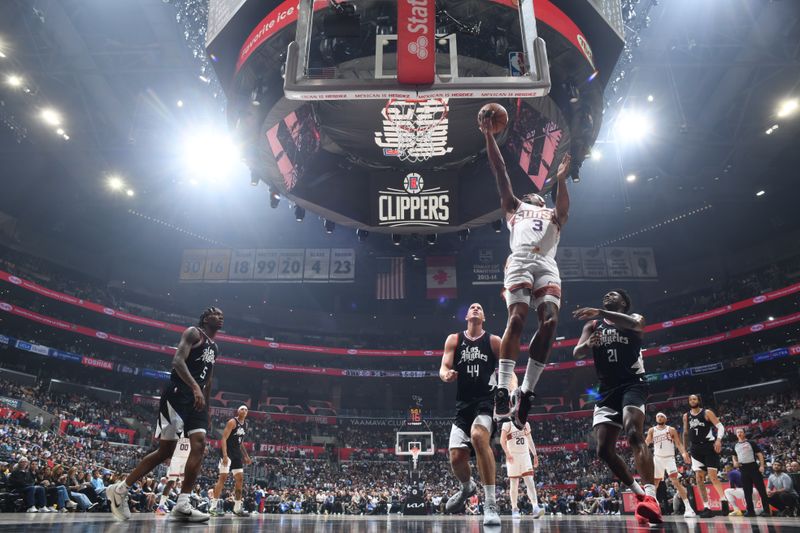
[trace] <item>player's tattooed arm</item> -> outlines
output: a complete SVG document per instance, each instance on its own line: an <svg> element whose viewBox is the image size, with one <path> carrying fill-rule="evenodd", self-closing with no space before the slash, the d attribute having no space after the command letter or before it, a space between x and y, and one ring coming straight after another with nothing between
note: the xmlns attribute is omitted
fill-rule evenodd
<svg viewBox="0 0 800 533"><path fill-rule="evenodd" d="M491 133L492 119L490 115L486 115L481 120L479 127L485 138L486 144L487 157L491 169L496 179L496 182L501 202L501 207L508 213L514 213L520 204L519 200L514 194L503 157L497 144L493 134Z"/></svg>
<svg viewBox="0 0 800 533"><path fill-rule="evenodd" d="M561 163L558 169L557 176L557 185L555 203L555 218L560 228L564 226L568 219L569 215L570 199L567 184L567 178L570 166L571 156L567 153Z"/></svg>
<svg viewBox="0 0 800 533"><path fill-rule="evenodd" d="M584 325L581 336L578 343L573 350L573 354L575 358L582 359L591 353L594 346L599 346L601 339L601 335L599 331L595 331L593 321L589 321Z"/></svg>
<svg viewBox="0 0 800 533"><path fill-rule="evenodd" d="M200 387L191 375L188 368L186 361L193 346L201 340L200 334L195 327L191 327L186 329L183 333L172 362L172 367L183 382L192 389L194 396L194 406L196 410L201 410L207 402Z"/></svg>
<svg viewBox="0 0 800 533"><path fill-rule="evenodd" d="M458 373L453 367L458 340L458 335L454 334L451 334L447 337L439 372L439 376L442 381L447 383L457 380Z"/></svg>

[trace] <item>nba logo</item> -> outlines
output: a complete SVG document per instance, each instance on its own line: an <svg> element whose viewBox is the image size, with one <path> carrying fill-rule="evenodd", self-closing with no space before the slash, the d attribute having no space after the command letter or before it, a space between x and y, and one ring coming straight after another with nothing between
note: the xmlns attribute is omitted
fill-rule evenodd
<svg viewBox="0 0 800 533"><path fill-rule="evenodd" d="M420 175L416 173L410 173L404 178L403 185L405 190L410 194L417 194L423 189L424 181Z"/></svg>
<svg viewBox="0 0 800 533"><path fill-rule="evenodd" d="M517 77L526 75L525 69L524 56L523 52L509 52L508 59L509 57L509 72L512 77Z"/></svg>

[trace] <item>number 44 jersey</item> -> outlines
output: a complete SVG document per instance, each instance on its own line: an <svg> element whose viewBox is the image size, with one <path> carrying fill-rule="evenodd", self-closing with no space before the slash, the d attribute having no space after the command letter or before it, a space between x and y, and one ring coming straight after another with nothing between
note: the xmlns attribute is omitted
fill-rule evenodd
<svg viewBox="0 0 800 533"><path fill-rule="evenodd" d="M456 401L458 410L478 400L490 397L494 394L496 383L495 371L497 364L497 359L491 348L491 334L485 331L478 338L471 338L465 331L458 333L458 344L454 355L455 359L454 370L458 371Z"/></svg>
<svg viewBox="0 0 800 533"><path fill-rule="evenodd" d="M604 320L597 320L595 324L595 331L601 331L601 342L599 346L593 347L593 358L601 391L611 389L620 385L643 382L645 373L641 351L642 337L640 333L630 330L622 329Z"/></svg>

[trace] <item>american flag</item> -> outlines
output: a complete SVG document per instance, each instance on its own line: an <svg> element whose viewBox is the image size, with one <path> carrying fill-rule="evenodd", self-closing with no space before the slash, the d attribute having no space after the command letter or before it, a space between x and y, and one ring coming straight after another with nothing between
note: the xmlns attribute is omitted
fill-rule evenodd
<svg viewBox="0 0 800 533"><path fill-rule="evenodd" d="M387 257L385 258L377 258L376 299L381 300L404 299L405 295L404 264L404 257Z"/></svg>

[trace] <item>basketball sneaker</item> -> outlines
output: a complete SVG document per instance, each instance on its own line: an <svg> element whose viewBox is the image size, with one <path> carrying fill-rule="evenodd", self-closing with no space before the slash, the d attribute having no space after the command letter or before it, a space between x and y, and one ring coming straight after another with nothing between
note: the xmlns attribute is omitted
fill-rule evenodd
<svg viewBox="0 0 800 533"><path fill-rule="evenodd" d="M477 492L477 485L471 479L469 487L467 490L462 489L458 492L449 498L446 504L445 511L449 514L453 514L462 512L468 499Z"/></svg>
<svg viewBox="0 0 800 533"><path fill-rule="evenodd" d="M524 429L525 425L527 421L531 406L531 400L536 395L532 392L523 392L520 386L511 393L510 404L511 402L511 421L518 430Z"/></svg>
<svg viewBox="0 0 800 533"><path fill-rule="evenodd" d="M743 514L741 510L737 509L735 509L728 514L728 516L743 516Z"/></svg>
<svg viewBox="0 0 800 533"><path fill-rule="evenodd" d="M696 518L697 516L695 512L690 506L686 506L686 508L684 514L684 518Z"/></svg>
<svg viewBox="0 0 800 533"><path fill-rule="evenodd" d="M645 525L649 523L655 524L659 524L663 522L659 503L654 497L646 495L644 496L636 496L639 501L636 507L635 512L635 516L640 525Z"/></svg>
<svg viewBox="0 0 800 533"><path fill-rule="evenodd" d="M235 516L242 517L247 517L251 516L250 513L243 508L242 508L238 510L234 510L233 513Z"/></svg>
<svg viewBox="0 0 800 533"><path fill-rule="evenodd" d="M512 509L512 518L515 519L520 519L521 517L520 513L518 509L514 509L513 511Z"/></svg>
<svg viewBox="0 0 800 533"><path fill-rule="evenodd" d="M706 506L699 514L700 519L701 518L712 518L714 517L714 513Z"/></svg>
<svg viewBox="0 0 800 533"><path fill-rule="evenodd" d="M192 508L190 504L187 503L182 506L176 505L172 510L170 514L169 519L173 521L190 522L208 522L211 516L196 509Z"/></svg>
<svg viewBox="0 0 800 533"><path fill-rule="evenodd" d="M118 487L122 488L123 482L119 482L106 487L106 495L109 502L112 513L115 519L119 521L125 521L131 519L131 514L128 502L128 491L126 490L120 494L117 489Z"/></svg>
<svg viewBox="0 0 800 533"><path fill-rule="evenodd" d="M504 388L497 388L494 397L494 411L493 415L494 421L498 423L498 424L510 419L511 415L511 402L508 390Z"/></svg>
<svg viewBox="0 0 800 533"><path fill-rule="evenodd" d="M545 512L544 508L538 506L538 505L534 505L532 511L532 515L535 520L544 516Z"/></svg>
<svg viewBox="0 0 800 533"><path fill-rule="evenodd" d="M168 510L167 510L166 506L160 505L155 509L155 514L159 516L164 516L168 514Z"/></svg>
<svg viewBox="0 0 800 533"><path fill-rule="evenodd" d="M490 504L484 506L484 515L483 526L499 526L501 523L498 507L496 504Z"/></svg>

